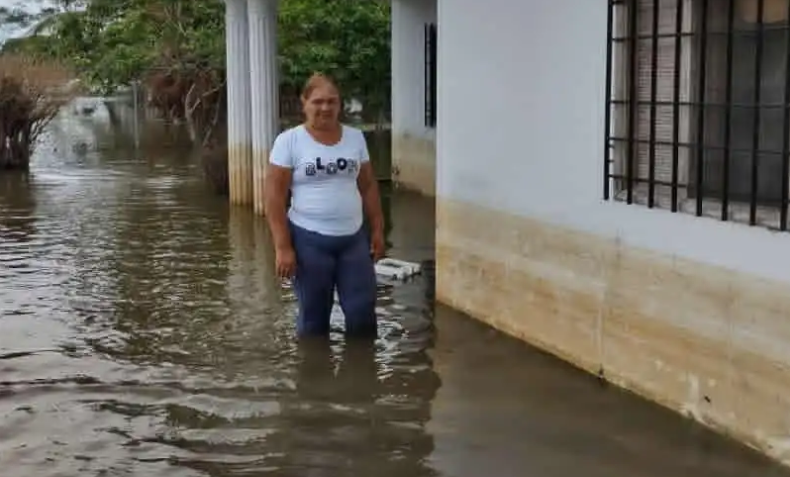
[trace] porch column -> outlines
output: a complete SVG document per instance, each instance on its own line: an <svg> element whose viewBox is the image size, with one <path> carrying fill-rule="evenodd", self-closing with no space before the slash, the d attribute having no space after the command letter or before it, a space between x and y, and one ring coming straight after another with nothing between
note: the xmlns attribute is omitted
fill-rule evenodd
<svg viewBox="0 0 790 477"><path fill-rule="evenodd" d="M264 176L270 148L279 130L279 111L277 61L277 0L247 0L249 16L249 35L251 102L252 159L253 167L253 199L255 213L264 214Z"/></svg>
<svg viewBox="0 0 790 477"><path fill-rule="evenodd" d="M226 8L226 47L228 134L228 167L230 200L231 204L252 204L253 182L251 148L251 130L250 119L251 113L250 98L249 37L247 0L225 0Z"/></svg>

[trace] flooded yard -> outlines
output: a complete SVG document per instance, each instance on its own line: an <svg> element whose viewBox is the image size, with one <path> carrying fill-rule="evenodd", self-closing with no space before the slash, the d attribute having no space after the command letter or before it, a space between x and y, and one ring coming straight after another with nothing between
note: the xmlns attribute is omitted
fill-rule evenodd
<svg viewBox="0 0 790 477"><path fill-rule="evenodd" d="M59 121L38 154L29 177L5 173L0 176L0 467L3 477L143 476L148 477L312 476L475 477L480 476L765 477L790 475L762 458L675 415L624 393L433 302L433 202L426 198L386 188L385 204L390 255L423 263L427 272L406 284L380 289L381 338L372 346L346 341L337 333L329 343L298 346L293 338L295 302L273 277L273 257L264 221L247 209L232 208L207 187L194 154L180 146L178 135L151 127L139 146L86 120L68 116Z"/></svg>

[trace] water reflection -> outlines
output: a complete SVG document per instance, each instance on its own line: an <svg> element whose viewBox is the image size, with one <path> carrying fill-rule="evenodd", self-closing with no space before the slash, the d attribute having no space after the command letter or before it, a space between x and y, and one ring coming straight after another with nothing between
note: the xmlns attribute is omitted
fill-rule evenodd
<svg viewBox="0 0 790 477"><path fill-rule="evenodd" d="M0 246L9 247L11 243L27 243L36 232L35 223L37 219L36 208L36 201L30 174L25 172L0 171ZM0 261L6 255L0 253Z"/></svg>
<svg viewBox="0 0 790 477"><path fill-rule="evenodd" d="M242 351L249 357L251 353L260 358L272 363L294 352L292 310L286 297L288 292L283 290L274 273L274 256L273 243L264 218L256 215L247 208L230 206L227 217L230 243L229 266L229 275L225 283L227 298L227 316L223 319L226 348ZM244 353L237 358L244 362Z"/></svg>
<svg viewBox="0 0 790 477"><path fill-rule="evenodd" d="M424 427L430 416L430 403L436 392L438 381L432 371L414 374L407 372L385 372L374 345L368 341L351 341L333 344L323 340L311 341L300 342L293 365L296 371L293 391L284 393L277 406L271 406L254 417L233 421L183 414L178 424L195 428L258 429L266 425L269 431L260 430L257 439L249 440L246 446L225 441L226 453L237 457L220 461L209 458L187 458L178 460L178 465L203 471L212 476L261 475L296 476L348 476L371 475L394 476L408 475L417 477L438 475L427 462L433 448L433 440ZM196 453L204 450L205 443L170 440L171 445L177 445Z"/></svg>
<svg viewBox="0 0 790 477"><path fill-rule="evenodd" d="M285 434L282 467L294 469L293 475L352 476L364 475L423 476L437 475L426 460L433 450L433 440L424 427L430 417L430 404L435 396L439 382L431 367L410 369L402 363L396 369L378 360L375 345L366 340L348 340L334 354L328 341L307 341L301 343L296 388L298 399L282 410L290 431Z"/></svg>

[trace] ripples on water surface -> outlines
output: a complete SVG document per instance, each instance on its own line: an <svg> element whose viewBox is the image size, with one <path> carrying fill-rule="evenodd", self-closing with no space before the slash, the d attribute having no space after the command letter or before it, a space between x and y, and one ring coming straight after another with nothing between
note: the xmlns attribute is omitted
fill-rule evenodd
<svg viewBox="0 0 790 477"><path fill-rule="evenodd" d="M408 285L380 289L382 336L374 348L335 337L331 343L297 347L292 339L294 302L272 277L272 258L264 224L247 210L231 210L203 184L195 159L175 148L152 149L162 138L150 139L137 154L119 145L116 136L89 136L89 152L77 155L63 141L66 123L61 123L39 152L31 177L0 174L0 474L4 477L61 476L433 476L506 475L510 476L611 475L743 475L757 459L729 449L726 457L707 458L713 437L701 438L668 415L598 387L596 383L479 325L451 316L433 318L431 273ZM393 255L430 264L433 238L433 204L405 193L385 197Z"/></svg>
<svg viewBox="0 0 790 477"><path fill-rule="evenodd" d="M394 305L391 289L381 289L380 312L384 316L383 337L375 348L335 338L330 344L297 347L292 337L294 302L271 276L272 258L264 224L247 210L228 210L224 200L209 192L191 155L172 150L150 155L119 151L112 156L93 151L79 156L60 145L62 156L41 157L29 178L8 173L0 178L0 412L3 417L0 450L3 477L12 469L32 475L247 475L274 472L280 475L357 475L373 473L382 462L390 462L396 474L419 475L429 472L422 462L432 448L422 429L438 381L424 354L430 335L421 282L409 285L415 298L410 305Z"/></svg>

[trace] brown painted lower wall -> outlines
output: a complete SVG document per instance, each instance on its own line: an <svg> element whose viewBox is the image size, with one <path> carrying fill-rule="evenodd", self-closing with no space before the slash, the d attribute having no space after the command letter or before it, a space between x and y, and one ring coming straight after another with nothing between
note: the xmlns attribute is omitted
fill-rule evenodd
<svg viewBox="0 0 790 477"><path fill-rule="evenodd" d="M497 328L555 354L594 374L602 373L605 378L734 437L785 463L790 462L790 286L736 272L633 248L614 241L475 206L441 199L437 200L437 299Z"/></svg>
<svg viewBox="0 0 790 477"><path fill-rule="evenodd" d="M393 180L398 186L427 195L434 196L436 189L436 150L435 141L410 135L393 135L392 144L392 170Z"/></svg>

